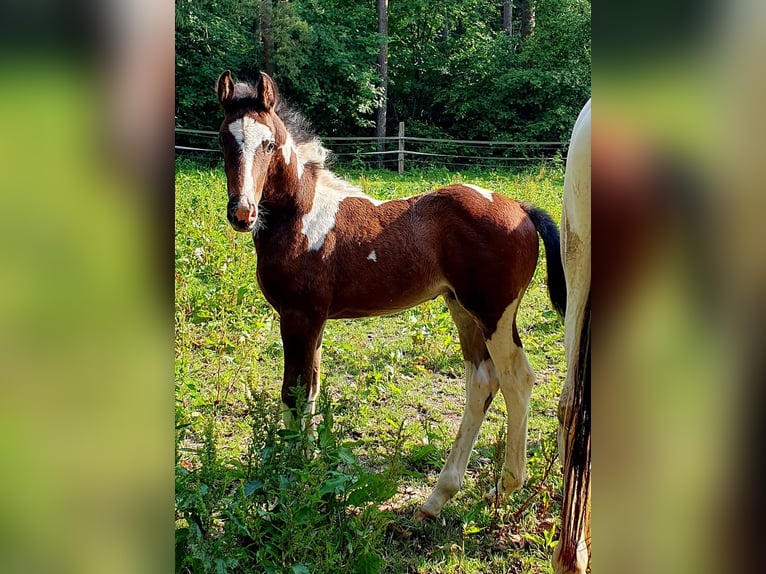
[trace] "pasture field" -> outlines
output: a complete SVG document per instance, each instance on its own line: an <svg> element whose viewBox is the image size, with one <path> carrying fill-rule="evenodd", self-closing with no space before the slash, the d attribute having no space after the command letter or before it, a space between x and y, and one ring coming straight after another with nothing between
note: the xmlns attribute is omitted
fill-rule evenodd
<svg viewBox="0 0 766 574"><path fill-rule="evenodd" d="M318 430L314 439L282 429L279 401L282 361L278 316L263 299L255 279L256 256L250 235L234 233L225 218L226 184L222 167L179 158L176 164L175 292L176 484L176 572L373 573L551 573L549 562L559 525L561 472L556 453L557 400L564 381L563 323L552 309L546 288L543 247L535 277L518 313L521 338L537 377L530 410L527 485L503 501L483 501L499 474L503 448L504 403L500 396L493 402L472 455L462 490L444 508L439 519L421 524L410 519L431 490L456 434L464 404L463 366L455 328L441 298L391 317L328 322L324 333L322 392L317 416ZM542 207L560 222L563 168L547 167L516 174L482 171L456 173L443 170L414 171L401 176L387 171L339 171L371 196L384 199L411 195L453 182L473 183ZM317 453L306 458L307 448Z"/></svg>

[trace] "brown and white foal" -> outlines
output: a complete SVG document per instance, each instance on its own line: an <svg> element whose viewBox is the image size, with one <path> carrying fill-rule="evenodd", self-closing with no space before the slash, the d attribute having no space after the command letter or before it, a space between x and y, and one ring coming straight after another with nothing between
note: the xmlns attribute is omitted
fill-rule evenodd
<svg viewBox="0 0 766 574"><path fill-rule="evenodd" d="M523 351L516 324L517 307L532 278L538 259L538 232L544 241L548 264L549 292L554 306L562 315L566 298L557 226L545 212L472 185L452 185L410 198L387 201L373 199L324 168L325 151L317 141L285 126L295 119L280 108L277 88L272 79L263 73L254 84L235 83L227 70L217 81L217 93L225 115L220 131L228 185L227 218L236 231L252 232L257 254L257 280L267 300L279 313L284 352L284 373L282 389L286 424L292 424L296 405L295 388L306 395L310 415L318 393L322 334L326 320L396 313L442 294L457 327L466 367L467 398L465 411L457 437L434 490L417 514L420 519L437 516L443 506L460 488L470 454L486 412L499 388L503 392L508 418L504 472L496 487L501 495L519 487L525 479L527 413L535 376Z"/></svg>

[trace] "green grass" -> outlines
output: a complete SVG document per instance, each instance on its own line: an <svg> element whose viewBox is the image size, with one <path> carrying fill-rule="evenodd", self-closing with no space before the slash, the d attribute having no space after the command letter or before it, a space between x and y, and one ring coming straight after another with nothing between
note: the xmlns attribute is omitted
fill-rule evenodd
<svg viewBox="0 0 766 574"><path fill-rule="evenodd" d="M444 303L438 299L392 317L329 322L324 334L322 413L316 440L282 430L279 411L282 359L278 317L258 290L255 277L256 255L249 235L235 233L225 220L226 184L222 169L179 159L176 168L175 370L177 434L176 495L176 556L178 572L391 572L487 573L492 572L550 572L551 539L559 525L561 475L555 456L556 407L564 375L563 326L549 303L542 258L518 315L521 337L537 378L531 405L527 486L496 506L482 500L499 474L505 408L500 397L493 403L471 459L463 488L445 507L439 520L416 525L410 518L431 490L459 425L464 399L463 367L456 332ZM377 198L408 196L452 182L467 181L542 207L559 221L563 172L549 168L517 174L475 171L458 174L444 170L419 171L401 175L379 171L341 173ZM319 453L306 459L306 447Z"/></svg>

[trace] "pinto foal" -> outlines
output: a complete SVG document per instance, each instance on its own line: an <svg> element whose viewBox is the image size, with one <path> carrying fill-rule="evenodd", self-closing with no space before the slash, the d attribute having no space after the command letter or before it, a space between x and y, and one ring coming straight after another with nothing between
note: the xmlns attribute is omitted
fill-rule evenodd
<svg viewBox="0 0 766 574"><path fill-rule="evenodd" d="M235 83L227 70L217 81L217 93L225 115L220 130L228 189L227 218L235 230L253 233L257 257L257 279L264 296L278 312L285 357L282 391L286 425L294 422L297 386L307 399L308 414L313 414L319 389L322 333L327 319L353 318L396 313L442 294L456 324L466 368L467 401L459 432L434 490L415 516L420 519L437 516L445 503L460 489L470 454L486 412L499 388L503 394L508 417L504 472L495 488L502 495L519 487L525 479L527 419L534 374L523 351L516 324L517 308L537 265L539 232L548 256L549 293L554 307L563 314L566 294L560 258L558 228L545 212L472 185L452 185L410 198L386 201L375 200L324 168L325 148L295 127L298 121L294 113L280 109L277 87L270 77L262 73L254 84Z"/></svg>

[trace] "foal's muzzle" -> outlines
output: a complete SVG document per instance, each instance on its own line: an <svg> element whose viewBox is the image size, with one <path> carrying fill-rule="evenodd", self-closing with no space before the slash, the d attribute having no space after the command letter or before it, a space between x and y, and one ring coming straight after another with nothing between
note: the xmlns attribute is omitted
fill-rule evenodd
<svg viewBox="0 0 766 574"><path fill-rule="evenodd" d="M234 197L229 200L227 208L227 219L235 230L241 232L249 232L254 228L258 214L257 206L252 203L248 198Z"/></svg>

